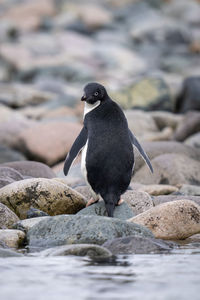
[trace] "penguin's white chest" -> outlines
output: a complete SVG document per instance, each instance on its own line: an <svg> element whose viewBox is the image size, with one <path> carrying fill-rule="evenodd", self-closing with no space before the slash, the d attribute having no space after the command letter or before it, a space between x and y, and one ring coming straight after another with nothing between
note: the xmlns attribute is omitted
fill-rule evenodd
<svg viewBox="0 0 200 300"><path fill-rule="evenodd" d="M87 174L86 163L86 159L88 144L88 139L83 149L82 150L81 165L81 169L82 173L84 176L87 182Z"/></svg>

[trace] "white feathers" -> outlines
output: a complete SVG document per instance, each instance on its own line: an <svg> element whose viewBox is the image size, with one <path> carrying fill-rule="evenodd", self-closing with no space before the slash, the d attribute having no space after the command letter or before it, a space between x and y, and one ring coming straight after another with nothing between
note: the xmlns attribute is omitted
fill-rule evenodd
<svg viewBox="0 0 200 300"><path fill-rule="evenodd" d="M84 113L84 118L86 114L90 112L94 109L100 105L101 101L99 100L97 101L93 104L88 104L90 103L85 102Z"/></svg>

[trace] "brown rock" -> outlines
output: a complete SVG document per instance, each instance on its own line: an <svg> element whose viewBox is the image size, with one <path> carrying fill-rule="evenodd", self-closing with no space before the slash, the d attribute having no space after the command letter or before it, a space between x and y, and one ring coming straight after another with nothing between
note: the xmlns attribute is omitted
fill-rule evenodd
<svg viewBox="0 0 200 300"><path fill-rule="evenodd" d="M19 221L19 219L15 213L6 206L4 204L0 203L0 228L3 229L7 228L11 228L13 224Z"/></svg>
<svg viewBox="0 0 200 300"><path fill-rule="evenodd" d="M121 197L124 201L128 203L129 206L136 215L141 213L153 207L153 202L151 198L146 192L134 191L129 190L125 192Z"/></svg>
<svg viewBox="0 0 200 300"><path fill-rule="evenodd" d="M16 248L21 247L25 239L25 233L23 231L19 230L4 229L0 229L0 241L8 247L12 248Z"/></svg>
<svg viewBox="0 0 200 300"><path fill-rule="evenodd" d="M135 176L132 178L137 182L145 184L167 184L171 185L184 184L200 184L200 162L194 160L184 155L176 154L164 154L154 158L151 162L154 170L154 174L150 174L145 165L140 170L136 172Z"/></svg>
<svg viewBox="0 0 200 300"><path fill-rule="evenodd" d="M177 192L179 189L176 187L171 185L157 184L159 185L154 184L156 185L143 185L137 189L139 190L137 191L142 191L154 196L163 195L172 194L170 193Z"/></svg>
<svg viewBox="0 0 200 300"><path fill-rule="evenodd" d="M85 207L85 202L82 196L78 193L67 186L52 179L39 178L35 179L28 179L16 182L15 182L0 189L0 202L6 205L18 215L20 219L24 219L27 215L27 211L32 207L43 211L52 216L60 214L74 214L81 209Z"/></svg>
<svg viewBox="0 0 200 300"><path fill-rule="evenodd" d="M48 164L48 165L52 165L61 160L64 159L67 153L70 149L74 141L78 135L81 130L81 125L74 123L59 121L53 122L41 123L31 128L25 130L20 134L19 139L21 145L20 150L25 152L30 158L34 158L35 160L39 160Z"/></svg>
<svg viewBox="0 0 200 300"><path fill-rule="evenodd" d="M183 116L164 111L151 111L153 112L149 112L149 113L153 118L156 123L156 124L160 130L161 130L166 127L171 127L172 129L176 129L176 128L181 122L183 118Z"/></svg>
<svg viewBox="0 0 200 300"><path fill-rule="evenodd" d="M159 238L168 240L172 239L173 240L184 239L192 235L200 232L200 206L194 202L189 200L180 200L166 203L152 208L145 212L133 218L129 219L129 221L142 225L148 228L152 231L156 238Z"/></svg>

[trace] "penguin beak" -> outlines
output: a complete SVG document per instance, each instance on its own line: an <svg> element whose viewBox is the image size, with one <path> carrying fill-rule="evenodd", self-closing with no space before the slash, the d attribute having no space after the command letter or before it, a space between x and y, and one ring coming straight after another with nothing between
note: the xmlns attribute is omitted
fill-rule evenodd
<svg viewBox="0 0 200 300"><path fill-rule="evenodd" d="M86 101L86 95L84 94L81 99L81 101Z"/></svg>

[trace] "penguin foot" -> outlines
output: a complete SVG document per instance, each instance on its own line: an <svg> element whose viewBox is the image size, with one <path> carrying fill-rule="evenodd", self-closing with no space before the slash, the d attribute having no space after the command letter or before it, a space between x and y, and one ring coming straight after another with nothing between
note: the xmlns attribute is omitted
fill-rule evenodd
<svg viewBox="0 0 200 300"><path fill-rule="evenodd" d="M94 198L89 198L91 199L87 202L86 207L87 207L93 204L98 202L99 200L100 199L95 200Z"/></svg>
<svg viewBox="0 0 200 300"><path fill-rule="evenodd" d="M124 201L123 199L120 199L117 204L117 206L121 205Z"/></svg>

